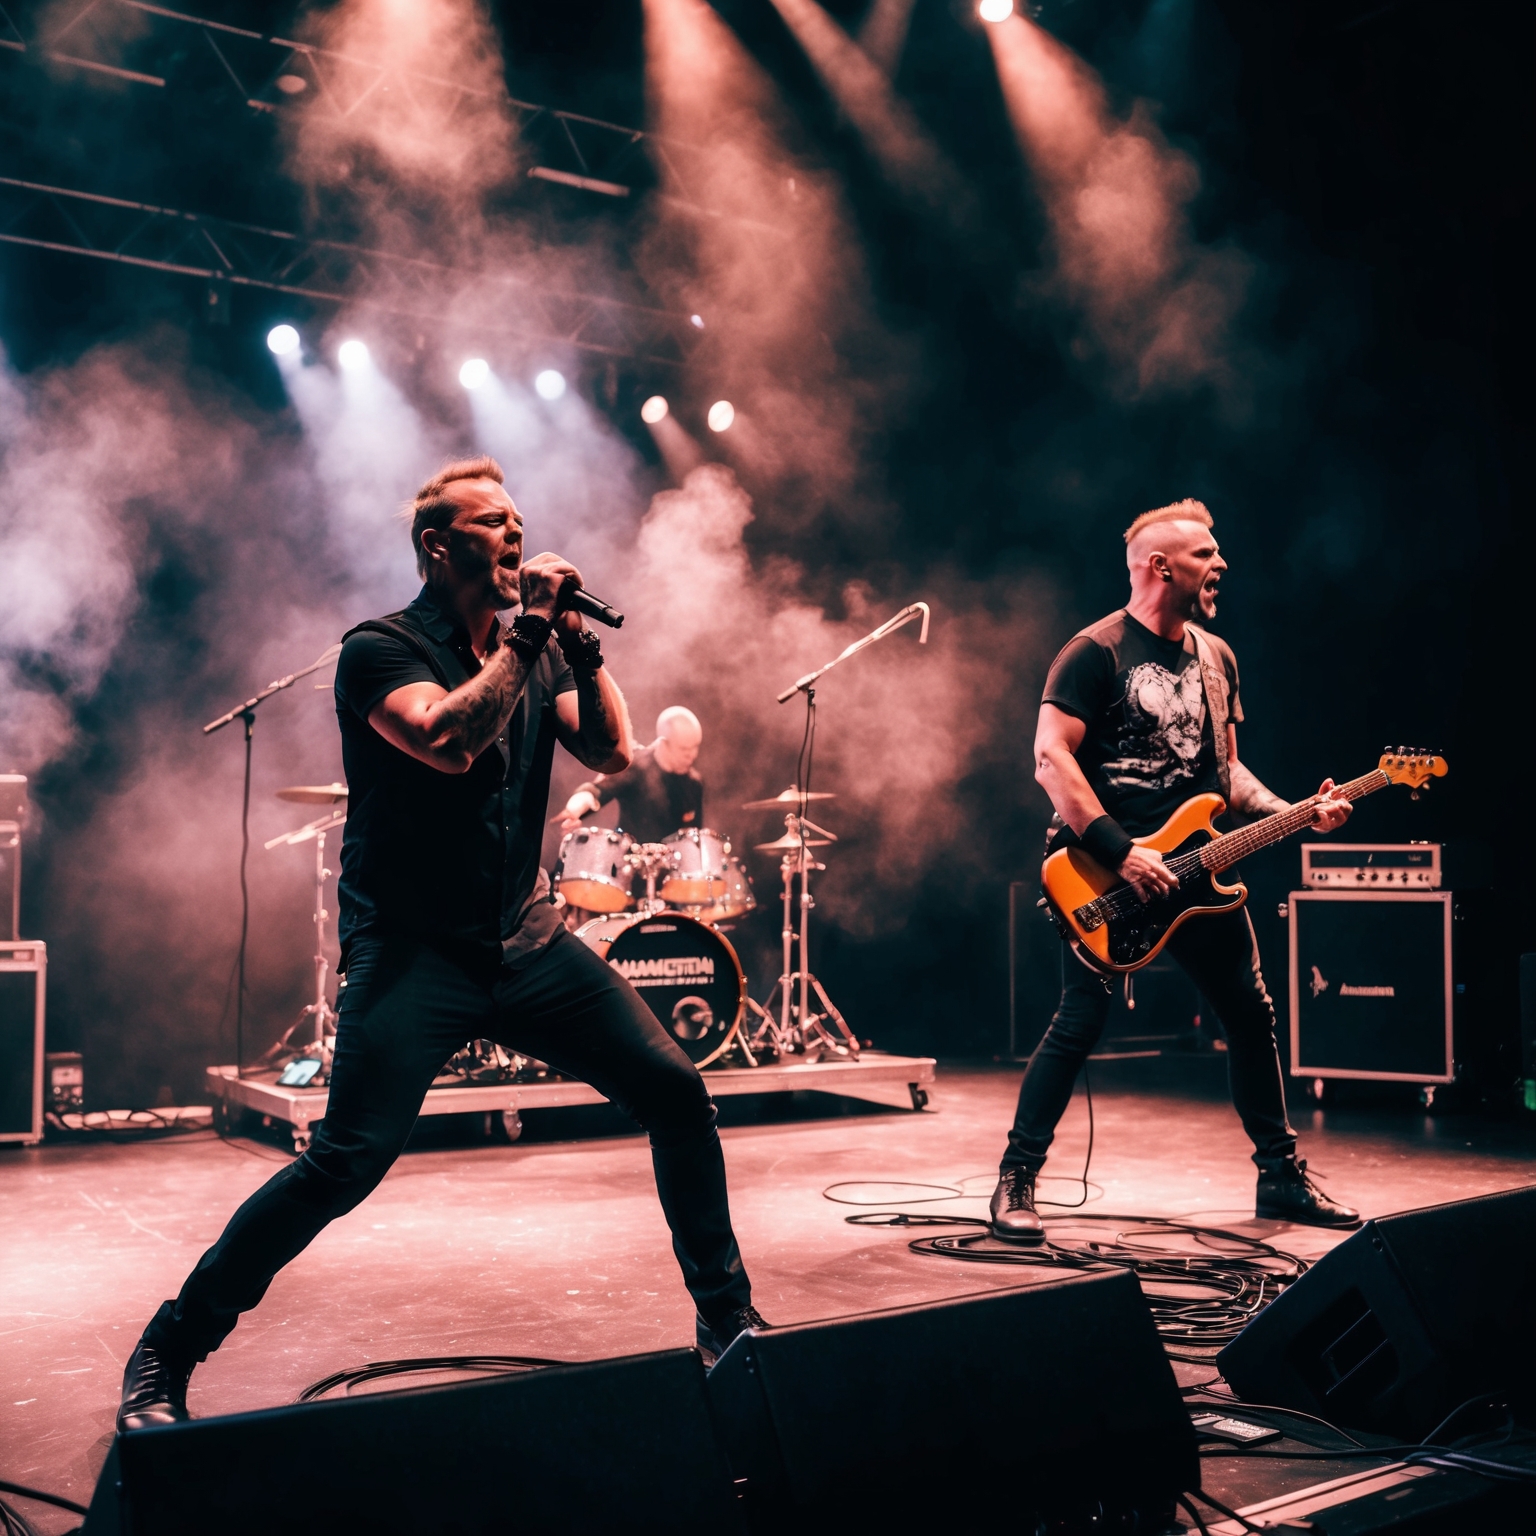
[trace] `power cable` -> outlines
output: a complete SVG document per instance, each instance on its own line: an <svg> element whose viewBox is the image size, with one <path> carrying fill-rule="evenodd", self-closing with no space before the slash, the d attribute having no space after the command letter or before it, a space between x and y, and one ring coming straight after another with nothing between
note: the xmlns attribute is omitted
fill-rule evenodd
<svg viewBox="0 0 1536 1536"><path fill-rule="evenodd" d="M0 1480L0 1493L6 1493L58 1507L73 1513L84 1515L88 1513L86 1506L64 1497L5 1480Z"/></svg>
<svg viewBox="0 0 1536 1536"><path fill-rule="evenodd" d="M316 1401L340 1389L349 1394L354 1386L393 1376L457 1370L489 1375L518 1374L571 1363L547 1358L492 1355L464 1355L414 1358L380 1361L334 1373L305 1387L296 1400L299 1404Z"/></svg>

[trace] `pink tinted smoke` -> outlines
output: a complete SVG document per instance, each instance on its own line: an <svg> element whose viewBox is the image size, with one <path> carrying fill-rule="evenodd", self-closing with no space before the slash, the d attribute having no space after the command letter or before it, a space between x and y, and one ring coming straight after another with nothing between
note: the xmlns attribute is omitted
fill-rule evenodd
<svg viewBox="0 0 1536 1536"><path fill-rule="evenodd" d="M1191 159L1168 144L1142 102L1122 121L1111 111L1102 81L1080 57L1035 24L1017 15L986 29L1007 110L1049 216L1058 289L1080 310L1101 350L1141 389L1161 384L1181 385L1222 374L1228 325L1241 298L1246 264L1232 254L1198 247L1189 228L1186 208L1199 190L1199 171Z"/></svg>

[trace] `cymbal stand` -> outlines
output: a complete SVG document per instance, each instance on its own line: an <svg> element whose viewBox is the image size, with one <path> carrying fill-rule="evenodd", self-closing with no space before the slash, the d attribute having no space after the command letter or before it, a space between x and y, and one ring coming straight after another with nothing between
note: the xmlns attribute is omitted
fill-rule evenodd
<svg viewBox="0 0 1536 1536"><path fill-rule="evenodd" d="M786 851L781 858L783 921L783 971L766 1005L751 1005L761 1021L747 1044L748 1052L770 1050L779 1055L803 1054L808 1057L841 1056L857 1060L860 1044L809 965L810 912L815 903L810 891L810 875L827 867L813 857L805 836L809 834L835 842L835 835L793 812L785 816L786 835L798 839L798 847ZM795 880L799 879L798 934L795 921ZM812 1011L810 994L814 991L821 1011ZM798 941L799 963L795 968L795 946Z"/></svg>
<svg viewBox="0 0 1536 1536"><path fill-rule="evenodd" d="M299 1056L319 1057L321 1064L321 1076L329 1078L338 1015L330 1006L326 990L329 968L326 950L326 925L330 914L325 904L325 885L333 872L325 866L326 832L346 821L346 812L334 810L293 833L282 835L267 842L264 846L268 850L280 844L296 845L312 838L315 842L315 905L313 921L316 929L315 974L315 1000L301 1011L300 1022L309 1017L314 1022L313 1039L298 1051Z"/></svg>
<svg viewBox="0 0 1536 1536"><path fill-rule="evenodd" d="M247 864L249 845L249 811L254 728L257 708L269 697L292 686L296 681L321 669L339 656L341 645L337 643L327 648L317 660L306 667L273 682L257 694L202 727L202 734L209 735L238 719L244 723L244 781L241 822L240 886L241 890L241 924L236 966L237 978L235 1009L235 1066L237 1078L244 1075L243 1025L246 987L246 967L250 912Z"/></svg>
<svg viewBox="0 0 1536 1536"><path fill-rule="evenodd" d="M776 696L781 705L801 692L807 700L806 726L796 778L800 793L798 813L786 816L786 835L797 839L798 847L786 851L782 861L784 888L784 971L777 985L780 1016L776 1025L768 1018L750 1044L765 1045L822 1056L833 1054L858 1059L859 1042L809 966L809 913L814 904L810 890L811 873L826 868L809 855L807 832L835 841L832 835L809 821L804 814L809 801L816 725L816 682L829 671L917 618L921 620L919 644L927 644L930 615L928 604L917 601L848 646L826 664L806 674ZM793 933L791 883L796 875L799 879L799 970L790 971ZM810 998L813 991L823 1011L812 1013ZM798 1006L792 1006L791 996L798 986Z"/></svg>

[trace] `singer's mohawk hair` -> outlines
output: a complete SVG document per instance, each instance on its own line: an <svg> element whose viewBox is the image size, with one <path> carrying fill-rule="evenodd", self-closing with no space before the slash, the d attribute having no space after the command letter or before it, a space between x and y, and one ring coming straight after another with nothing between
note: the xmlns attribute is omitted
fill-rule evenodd
<svg viewBox="0 0 1536 1536"><path fill-rule="evenodd" d="M498 462L489 455L447 461L436 474L424 483L404 510L411 520L411 538L419 574L426 580L430 564L422 548L421 534L428 529L440 531L450 524L458 509L457 503L445 493L447 487L458 480L488 479L500 484L504 484L504 472Z"/></svg>

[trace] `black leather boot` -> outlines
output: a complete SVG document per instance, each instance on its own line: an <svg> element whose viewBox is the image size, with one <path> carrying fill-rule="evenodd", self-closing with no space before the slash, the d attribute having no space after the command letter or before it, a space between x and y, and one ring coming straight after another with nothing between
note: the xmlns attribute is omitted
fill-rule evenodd
<svg viewBox="0 0 1536 1536"><path fill-rule="evenodd" d="M749 1329L765 1329L770 1327L754 1307L749 1304L712 1325L707 1323L702 1316L696 1314L696 1344L703 1357L706 1368L712 1367L717 1359L740 1334Z"/></svg>
<svg viewBox="0 0 1536 1536"><path fill-rule="evenodd" d="M125 1367L121 1401L115 1425L119 1433L146 1427L185 1421L190 1417L186 1404L187 1389L194 1362L173 1359L145 1338L141 1338Z"/></svg>
<svg viewBox="0 0 1536 1536"><path fill-rule="evenodd" d="M1017 1243L1038 1243L1044 1239L1043 1224L1034 1206L1036 1171L1018 1167L1004 1169L990 1203L990 1220L992 1233L997 1239Z"/></svg>
<svg viewBox="0 0 1536 1536"><path fill-rule="evenodd" d="M1334 1200L1307 1174L1305 1160L1294 1157L1261 1165L1257 1184L1256 1213L1257 1218L1330 1228L1354 1228L1362 1223L1358 1212Z"/></svg>

